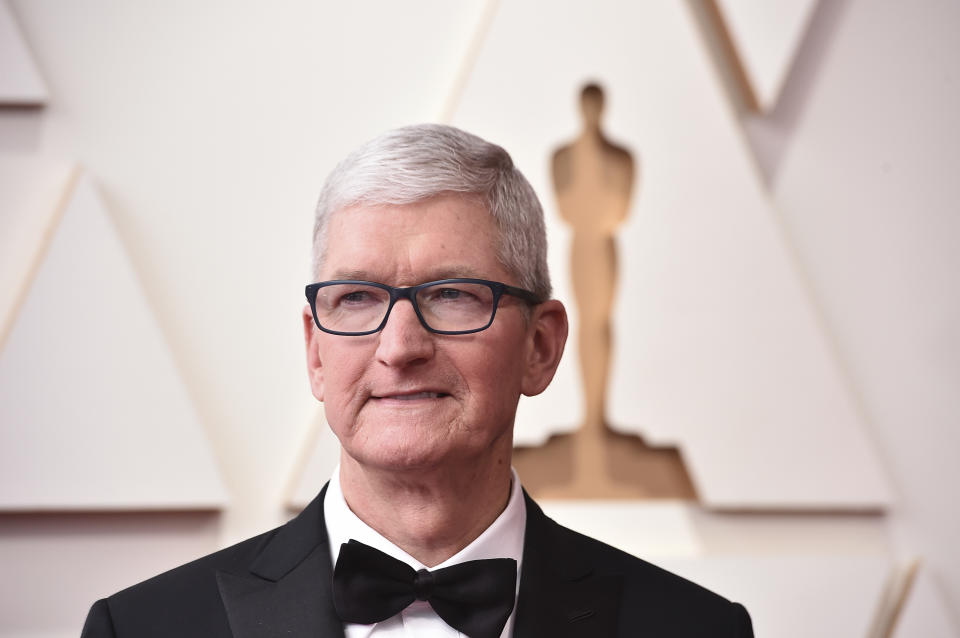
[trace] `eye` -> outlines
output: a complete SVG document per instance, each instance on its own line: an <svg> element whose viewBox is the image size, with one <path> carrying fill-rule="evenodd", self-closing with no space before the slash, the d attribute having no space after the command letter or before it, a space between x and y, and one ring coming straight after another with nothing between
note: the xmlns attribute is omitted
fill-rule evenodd
<svg viewBox="0 0 960 638"><path fill-rule="evenodd" d="M478 297L469 285L445 285L431 287L422 291L421 301L430 304L436 304L457 305L478 302Z"/></svg>
<svg viewBox="0 0 960 638"><path fill-rule="evenodd" d="M380 289L369 286L354 284L334 284L324 288L317 299L318 308L325 308L332 312L336 310L343 311L354 311L377 307L385 303L386 293Z"/></svg>
<svg viewBox="0 0 960 638"><path fill-rule="evenodd" d="M492 304L492 294L490 288L481 284L452 282L434 285L421 290L418 296L419 303L423 306L433 308L439 312L442 308L455 309L463 309L486 308Z"/></svg>
<svg viewBox="0 0 960 638"><path fill-rule="evenodd" d="M340 296L338 303L345 304L355 303L357 304L367 302L371 300L371 296L368 290L354 290L356 291L346 292Z"/></svg>
<svg viewBox="0 0 960 638"><path fill-rule="evenodd" d="M471 297L471 295L465 291L456 288L444 287L437 290L435 295L438 299L452 301L460 300Z"/></svg>

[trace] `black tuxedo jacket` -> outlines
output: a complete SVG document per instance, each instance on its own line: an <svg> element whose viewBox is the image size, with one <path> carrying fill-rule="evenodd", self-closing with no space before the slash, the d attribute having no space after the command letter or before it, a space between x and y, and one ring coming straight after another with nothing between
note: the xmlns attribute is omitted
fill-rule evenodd
<svg viewBox="0 0 960 638"><path fill-rule="evenodd" d="M323 515L323 492L297 517L276 529L177 568L94 603L80 638L264 638L271 637L344 638L342 626L333 609L331 592L332 570L329 545ZM748 638L754 635L746 609L690 582L639 559L563 527L552 520L526 494L527 524L513 638L619 637Z"/></svg>

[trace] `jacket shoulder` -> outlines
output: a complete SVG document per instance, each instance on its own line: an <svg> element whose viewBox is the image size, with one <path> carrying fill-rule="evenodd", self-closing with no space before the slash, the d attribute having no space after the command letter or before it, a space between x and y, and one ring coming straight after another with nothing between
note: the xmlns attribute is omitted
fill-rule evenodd
<svg viewBox="0 0 960 638"><path fill-rule="evenodd" d="M160 574L95 603L91 609L83 633L84 638L232 638L229 622L221 593L220 580L227 574L273 581L282 577L313 552L316 547L327 542L322 508L325 486L313 501L293 519L274 529Z"/></svg>
<svg viewBox="0 0 960 638"><path fill-rule="evenodd" d="M122 590L95 604L88 617L87 626L94 622L99 626L111 625L115 636L183 636L226 637L231 635L226 615L220 596L216 574L221 571L243 573L261 550L277 532L277 528L177 567ZM90 636L112 635L101 632L89 632ZM85 627L84 637L89 635Z"/></svg>
<svg viewBox="0 0 960 638"><path fill-rule="evenodd" d="M652 635L677 636L710 636L751 637L753 633L749 615L744 607L687 579L600 541L567 528L549 518L534 504L533 516L535 523L532 529L528 523L528 534L532 531L546 554L564 567L553 568L559 570L561 579L570 582L617 582L620 593L618 624L624 636L632 635L631 630L641 630Z"/></svg>
<svg viewBox="0 0 960 638"><path fill-rule="evenodd" d="M732 604L726 598L696 583L647 561L602 542L555 523L562 534L566 534L571 545L580 547L580 551L591 558L594 566L598 571L622 573L627 592L646 597L682 600L684 607L688 609L691 604L709 607L721 607Z"/></svg>

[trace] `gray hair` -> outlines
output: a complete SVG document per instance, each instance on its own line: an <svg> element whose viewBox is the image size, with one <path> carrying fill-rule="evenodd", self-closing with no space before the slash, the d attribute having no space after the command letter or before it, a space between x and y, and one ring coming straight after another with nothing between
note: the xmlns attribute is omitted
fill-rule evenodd
<svg viewBox="0 0 960 638"><path fill-rule="evenodd" d="M520 286L529 290L543 300L550 298L551 287L547 261L547 242L542 207L532 187L503 148L454 127L436 124L419 124L391 130L368 142L341 161L328 177L322 189L316 209L313 240L313 266L315 276L319 273L323 262L329 218L336 212L353 205L403 205L417 202L445 193L456 193L481 196L494 220L499 234L497 257L504 267L516 277Z"/></svg>

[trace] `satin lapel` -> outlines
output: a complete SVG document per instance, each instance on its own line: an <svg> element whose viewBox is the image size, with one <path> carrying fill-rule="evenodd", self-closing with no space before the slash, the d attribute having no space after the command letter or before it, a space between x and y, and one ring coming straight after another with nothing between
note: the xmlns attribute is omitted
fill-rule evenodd
<svg viewBox="0 0 960 638"><path fill-rule="evenodd" d="M248 572L236 573L221 571L217 573L217 581L234 638L265 638L279 636L301 636L313 638L343 638L343 628L333 609L331 591L332 568L323 512L324 488L315 500L295 518L279 529L265 545L251 565Z"/></svg>
<svg viewBox="0 0 960 638"><path fill-rule="evenodd" d="M575 534L561 527L543 514L542 510L524 493L527 510L527 520L521 578L513 638L561 638L615 636L623 581L616 575L598 574L578 549Z"/></svg>

